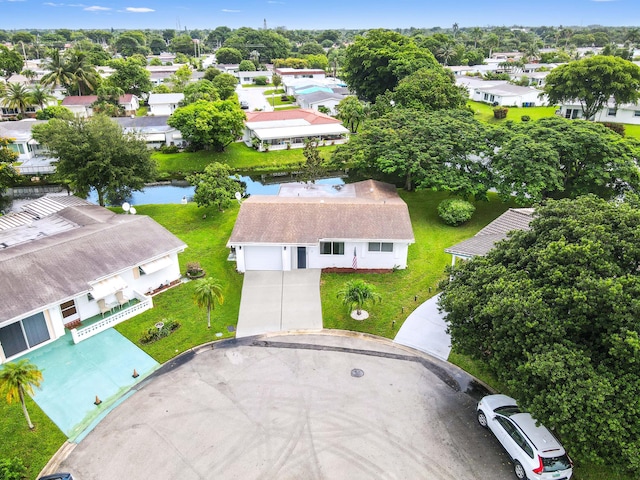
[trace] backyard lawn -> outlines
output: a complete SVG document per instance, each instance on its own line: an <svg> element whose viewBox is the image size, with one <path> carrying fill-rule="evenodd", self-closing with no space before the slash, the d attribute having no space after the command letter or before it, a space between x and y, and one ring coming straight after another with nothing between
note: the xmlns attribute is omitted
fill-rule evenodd
<svg viewBox="0 0 640 480"><path fill-rule="evenodd" d="M152 157L158 163L158 171L161 177L170 177L181 176L203 171L207 164L214 162L226 163L234 172L258 172L281 171L289 168L294 169L303 164L305 160L302 149L278 150L267 152L259 152L241 142L236 142L226 147L224 152L203 151L166 154L159 152L153 152ZM328 160L335 146L318 147L323 159Z"/></svg>

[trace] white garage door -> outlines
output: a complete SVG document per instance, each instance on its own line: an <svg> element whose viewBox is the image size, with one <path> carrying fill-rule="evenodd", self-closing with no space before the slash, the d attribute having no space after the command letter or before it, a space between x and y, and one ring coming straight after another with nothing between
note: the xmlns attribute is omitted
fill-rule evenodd
<svg viewBox="0 0 640 480"><path fill-rule="evenodd" d="M282 270L282 258L281 247L252 246L250 247L245 247L245 270Z"/></svg>

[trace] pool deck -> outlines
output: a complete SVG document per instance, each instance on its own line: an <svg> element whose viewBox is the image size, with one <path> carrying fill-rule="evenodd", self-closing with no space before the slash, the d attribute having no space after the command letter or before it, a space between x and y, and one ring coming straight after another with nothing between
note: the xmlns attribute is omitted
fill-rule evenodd
<svg viewBox="0 0 640 480"><path fill-rule="evenodd" d="M44 378L40 389L35 390L34 400L40 407L69 438L73 440L94 425L97 418L107 413L130 388L141 381L160 366L156 361L115 330L111 328L77 344L73 343L70 332L53 342L21 357L27 358L41 370ZM102 403L94 405L97 396ZM134 368L139 376L133 379Z"/></svg>

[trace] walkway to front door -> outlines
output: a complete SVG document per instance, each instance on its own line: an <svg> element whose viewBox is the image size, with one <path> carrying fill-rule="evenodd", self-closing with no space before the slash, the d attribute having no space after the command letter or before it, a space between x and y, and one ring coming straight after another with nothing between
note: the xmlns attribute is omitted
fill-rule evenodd
<svg viewBox="0 0 640 480"><path fill-rule="evenodd" d="M247 271L244 278L236 337L243 337L273 332L299 330L322 330L322 314L320 296L320 269L301 269L289 271Z"/></svg>

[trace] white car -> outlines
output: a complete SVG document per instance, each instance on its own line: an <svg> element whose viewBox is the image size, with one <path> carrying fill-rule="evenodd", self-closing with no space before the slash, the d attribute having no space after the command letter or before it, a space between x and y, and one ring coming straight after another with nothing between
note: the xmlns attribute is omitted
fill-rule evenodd
<svg viewBox="0 0 640 480"><path fill-rule="evenodd" d="M477 404L477 419L482 427L490 429L507 452L513 461L514 469L516 477L521 480L569 480L572 475L572 463L563 447L547 428L541 425L536 426L536 420L528 413L521 412L513 398L500 394L486 396Z"/></svg>

